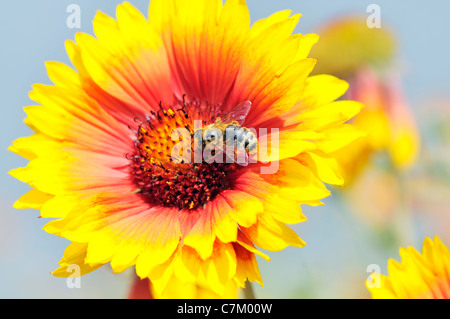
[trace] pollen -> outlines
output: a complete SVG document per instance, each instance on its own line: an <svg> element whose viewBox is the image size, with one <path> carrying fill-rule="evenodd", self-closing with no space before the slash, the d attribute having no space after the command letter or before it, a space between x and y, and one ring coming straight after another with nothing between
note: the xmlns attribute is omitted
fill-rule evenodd
<svg viewBox="0 0 450 319"><path fill-rule="evenodd" d="M195 105L183 103L176 108L164 108L160 106L159 112L151 112L144 123L136 120L139 126L136 131L135 153L127 156L131 163L131 176L136 185L136 192L142 195L146 201L153 205L159 205L167 207L176 207L181 210L194 210L204 206L209 201L215 198L221 191L231 188L230 174L238 169L234 163L194 163L194 119L199 119L204 123L203 119L207 118L209 122L213 116L199 112L190 112L190 109L202 109ZM187 150L191 157L190 161L177 161L172 158L172 150L179 141L172 141L172 131L178 128L185 128L191 133L191 148Z"/></svg>

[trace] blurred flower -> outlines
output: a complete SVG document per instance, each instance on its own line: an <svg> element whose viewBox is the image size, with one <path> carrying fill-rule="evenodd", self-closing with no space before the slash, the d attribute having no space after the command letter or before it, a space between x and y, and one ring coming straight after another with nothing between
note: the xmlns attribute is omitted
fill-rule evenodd
<svg viewBox="0 0 450 319"><path fill-rule="evenodd" d="M402 259L400 263L392 259L389 260L388 267L389 276L381 275L380 281L378 287L376 282L378 274L372 274L372 279L367 281L366 284L374 299L388 299L392 298L409 299L450 299L450 252L436 235L432 241L429 237L425 238L421 254L411 246L407 248L400 248L400 255Z"/></svg>
<svg viewBox="0 0 450 319"><path fill-rule="evenodd" d="M396 51L396 39L387 27L379 28L369 28L366 24L367 16L358 16L343 16L325 25L319 29L320 42L316 45L312 51L313 56L317 58L318 62L314 72L316 74L326 73L341 76L347 78L353 77L354 73L362 67L369 66L380 69L390 65Z"/></svg>
<svg viewBox="0 0 450 319"><path fill-rule="evenodd" d="M153 299L153 295L151 294L150 283L149 279L148 278L140 279L139 277L135 277L135 278L128 295L128 299Z"/></svg>
<svg viewBox="0 0 450 319"><path fill-rule="evenodd" d="M407 102L403 91L400 78L395 74L387 77L386 81L384 82L386 103L389 125L390 138L388 145L388 151L394 165L398 169L402 170L411 167L416 162L420 145L420 138L417 126L410 107Z"/></svg>
<svg viewBox="0 0 450 319"><path fill-rule="evenodd" d="M345 78L350 84L350 90L346 93L347 98L359 101L365 105L362 111L354 118L353 123L363 131L367 132L367 136L357 140L335 154L343 170L343 176L348 186L356 178L373 158L377 154L384 152L388 155L394 167L400 170L410 167L415 161L419 146L419 134L409 106L404 96L400 79L392 64L395 52L395 39L387 27L370 29L366 26L365 17L345 17L323 27L320 33L322 39L312 52L318 59L318 63L315 73L324 72Z"/></svg>
<svg viewBox="0 0 450 319"><path fill-rule="evenodd" d="M417 159L419 144L419 134L411 112L404 98L399 79L394 75L381 77L372 69L364 68L356 72L354 78L350 80L351 86L347 96L351 99L359 101L365 105L364 109L353 119L353 124L361 130L367 132L366 136L355 141L348 146L334 154L343 169L344 178L349 184L363 170L375 155L384 152L388 155L394 168L401 171L410 167Z"/></svg>
<svg viewBox="0 0 450 319"><path fill-rule="evenodd" d="M17 201L14 207L40 209L42 218L55 218L43 229L71 241L54 276L69 276L68 265L79 264L83 275L109 262L116 273L135 265L138 277L150 279L154 296L172 296L172 285L185 287L179 292L190 296L199 295L199 287L220 297L245 285L246 281L262 283L255 255L270 259L255 246L272 251L305 244L295 232L286 225L305 221L299 204L319 205L329 193L323 183L342 184L334 158L329 155L358 137L360 133L346 122L361 109L360 103L351 101L333 101L344 93L348 84L328 74L308 77L316 61L307 57L311 46L318 40L316 35L291 35L300 16L284 10L257 22L250 29L250 17L244 1L231 0L222 5L221 1L173 1L151 0L148 22L129 2L117 6L117 21L99 11L93 22L97 39L82 33L75 34L75 42L67 40L66 49L76 71L61 63L47 62L47 73L55 85L34 85L30 97L40 105L26 107L26 123L37 133L15 141L9 149L30 160L29 166L11 171L11 175L31 186L32 190ZM279 170L272 174L260 174L262 162L241 166L235 163L175 162L170 155L175 145L170 133L177 128L186 128L194 135L194 119L208 125L243 101L251 101L252 106L244 122L245 127L278 129L279 148L262 159L278 164Z"/></svg>

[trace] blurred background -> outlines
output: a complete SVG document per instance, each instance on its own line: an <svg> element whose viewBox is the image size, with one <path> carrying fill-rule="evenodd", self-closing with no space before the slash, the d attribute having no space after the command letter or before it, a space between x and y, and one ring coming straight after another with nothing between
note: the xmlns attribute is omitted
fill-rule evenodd
<svg viewBox="0 0 450 319"><path fill-rule="evenodd" d="M420 251L425 236L439 235L446 245L450 245L450 94L450 44L448 40L450 1L430 0L425 4L418 0L377 1L331 0L302 1L298 0L247 0L252 20L256 21L280 10L289 9L303 14L296 33L318 33L321 38L310 56L318 58L317 73L329 73L345 79L352 85L345 97L362 101L367 106L352 122L368 132L367 138L357 141L336 156L341 163L347 182L343 187L330 187L334 195L324 201L324 206L303 208L308 221L291 227L309 244L303 248L289 248L279 252L270 252L271 262L258 260L265 286L253 285L258 298L371 298L363 283L374 268L367 269L369 265L378 265L381 272L386 274L388 258L399 260L399 247L412 245ZM0 298L126 298L131 283L132 271L113 275L108 265L81 278L81 288L68 289L65 279L54 277L50 274L56 267L69 241L44 232L41 228L47 221L38 218L38 210L13 210L12 203L28 190L28 186L6 174L11 169L26 165L27 161L6 150L13 140L32 133L25 125L23 107L34 103L27 97L33 83L49 83L43 61L54 60L70 64L64 49L64 40L73 39L76 32L93 33L91 22L97 9L115 17L116 0L28 1L4 1L0 15L0 30L2 42L0 57L1 123L0 148L1 152L0 197ZM67 8L72 3L81 7L81 29L71 29L66 26ZM132 4L147 14L148 0L130 0ZM381 23L379 28L368 28L367 21L371 25ZM377 18L375 10L379 9L380 21L372 20Z"/></svg>

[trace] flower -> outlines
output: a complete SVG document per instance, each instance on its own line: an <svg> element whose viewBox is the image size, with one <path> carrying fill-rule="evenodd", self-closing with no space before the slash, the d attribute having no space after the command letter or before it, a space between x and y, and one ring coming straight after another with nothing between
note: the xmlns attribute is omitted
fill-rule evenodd
<svg viewBox="0 0 450 319"><path fill-rule="evenodd" d="M199 0L179 1L151 0L148 20L127 1L117 7L117 21L99 11L93 22L96 38L84 33L76 33L75 41L66 41L66 49L75 70L59 62L47 62L47 72L54 85L34 85L30 97L39 104L25 108L27 115L26 124L36 131L34 135L16 140L9 149L31 161L26 167L12 170L11 175L30 185L32 189L15 203L15 208L38 208L42 218L55 218L43 227L46 231L71 241L53 275L64 277L74 275L66 271L70 264L79 264L82 276L109 262L115 273L134 266L139 277L150 279L154 295L163 296L172 282L202 287L219 296L225 295L229 286L244 287L246 281L262 283L255 255L270 259L256 247L271 251L281 250L288 246L302 246L306 243L288 226L305 220L299 204L319 205L321 199L330 194L323 183L342 184L335 160L329 155L360 136L359 132L345 122L360 111L361 104L353 101L333 101L347 91L348 83L328 75L309 76L317 60L307 57L311 47L317 40L317 35L291 35L300 16L289 11L278 12L250 26L249 12L243 0L229 0L223 6L221 1ZM195 121L208 125L237 105L248 100L252 106L243 124L245 128L266 129L266 134L258 135L259 161L246 166L235 163L177 162L170 156L177 143L170 138L175 129L186 128L193 137ZM269 165L278 168L271 174L261 174Z"/></svg>
<svg viewBox="0 0 450 319"><path fill-rule="evenodd" d="M361 130L366 132L367 136L359 139L332 155L338 160L343 170L343 175L348 185L361 175L370 162L379 154L385 154L396 171L403 171L409 168L416 162L420 141L419 133L409 106L404 96L400 81L396 75L380 76L374 69L364 68L356 72L354 78L350 80L351 88L347 94L349 98L359 101L366 106L351 122Z"/></svg>
<svg viewBox="0 0 450 319"><path fill-rule="evenodd" d="M357 70L363 67L371 67L377 69L382 69L388 67L395 55L397 47L396 39L388 26L385 25L381 28L369 28L367 25L367 16L361 15L344 15L324 25L317 31L321 38L319 43L312 51L314 55L319 61L313 73L327 73L335 75L339 75L346 78L351 78Z"/></svg>
<svg viewBox="0 0 450 319"><path fill-rule="evenodd" d="M153 295L151 294L150 283L149 279L147 278L141 279L137 277L136 277L133 282L130 290L128 293L128 299L153 299Z"/></svg>
<svg viewBox="0 0 450 319"><path fill-rule="evenodd" d="M424 241L421 254L411 246L400 249L400 255L402 259L400 263L392 259L389 260L388 265L389 276L381 275L378 288L375 282L375 275L372 275L372 280L368 280L366 283L373 298L380 299L396 298L405 299L450 299L450 253L448 249L436 235L433 240L427 237Z"/></svg>
<svg viewBox="0 0 450 319"><path fill-rule="evenodd" d="M403 92L402 82L394 64L396 49L395 39L388 27L368 29L364 16L345 16L325 25L320 31L321 40L312 52L319 62L314 71L327 73L344 78L350 83L350 89L346 94L347 98L361 102L366 106L351 122L363 131L367 132L367 136L359 139L343 148L333 155L339 162L347 187L351 184L365 169L377 154L386 154L393 167L400 171L410 168L416 161L420 144L420 139L416 123L408 102Z"/></svg>

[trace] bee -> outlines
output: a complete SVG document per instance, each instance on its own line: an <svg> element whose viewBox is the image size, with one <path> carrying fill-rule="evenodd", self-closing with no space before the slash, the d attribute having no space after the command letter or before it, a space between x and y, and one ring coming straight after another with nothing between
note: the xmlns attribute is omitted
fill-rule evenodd
<svg viewBox="0 0 450 319"><path fill-rule="evenodd" d="M237 163L244 166L248 165L250 157L256 156L257 147L258 143L257 138L251 130L243 126L245 119L249 112L252 105L250 101L244 101L236 106L222 117L218 117L214 122L195 132L198 141L202 142L197 145L202 151L208 148L213 150L210 158L204 158L205 161L209 163L215 160L220 163L224 161L217 161L216 158L225 153L227 163Z"/></svg>

